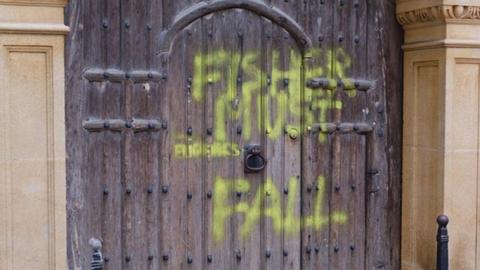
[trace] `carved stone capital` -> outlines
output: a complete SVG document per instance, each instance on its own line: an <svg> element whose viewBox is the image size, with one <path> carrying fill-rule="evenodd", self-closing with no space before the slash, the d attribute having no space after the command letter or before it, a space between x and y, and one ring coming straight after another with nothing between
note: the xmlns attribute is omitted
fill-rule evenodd
<svg viewBox="0 0 480 270"><path fill-rule="evenodd" d="M438 5L440 6L435 6L406 11L397 13L397 16L399 23L405 27L426 23L446 23L450 22L455 23L480 24L480 6L451 5Z"/></svg>
<svg viewBox="0 0 480 270"><path fill-rule="evenodd" d="M398 21L403 27L405 31L405 41L404 50L410 50L440 48L480 48L480 14L480 0L397 0L397 9L396 13Z"/></svg>

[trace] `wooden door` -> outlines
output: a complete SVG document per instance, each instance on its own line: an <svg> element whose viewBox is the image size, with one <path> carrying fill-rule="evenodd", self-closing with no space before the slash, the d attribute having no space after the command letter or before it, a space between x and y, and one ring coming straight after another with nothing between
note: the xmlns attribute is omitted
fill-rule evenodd
<svg viewBox="0 0 480 270"><path fill-rule="evenodd" d="M71 30L67 51L67 99L69 264L72 269L86 269L91 256L88 240L94 236L102 240L107 269L398 269L399 265L401 101L401 74L400 33L394 17L394 4L389 1L355 1L219 0L205 1L183 0L87 0L71 1L68 12Z"/></svg>

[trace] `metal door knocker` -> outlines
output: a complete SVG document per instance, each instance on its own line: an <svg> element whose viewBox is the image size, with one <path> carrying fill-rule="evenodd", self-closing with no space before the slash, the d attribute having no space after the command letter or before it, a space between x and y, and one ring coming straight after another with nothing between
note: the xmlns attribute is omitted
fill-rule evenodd
<svg viewBox="0 0 480 270"><path fill-rule="evenodd" d="M244 164L246 173L256 173L260 172L265 169L266 164L266 160L262 155L262 147L259 145L255 144L251 144L246 146L245 147Z"/></svg>

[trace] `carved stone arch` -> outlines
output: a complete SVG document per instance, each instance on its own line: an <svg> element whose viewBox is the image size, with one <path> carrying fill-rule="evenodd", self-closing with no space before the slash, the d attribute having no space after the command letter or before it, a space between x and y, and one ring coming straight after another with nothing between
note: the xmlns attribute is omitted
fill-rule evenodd
<svg viewBox="0 0 480 270"><path fill-rule="evenodd" d="M297 44L302 53L306 51L311 45L311 40L299 24L290 16L278 8L273 6L270 6L259 0L238 0L234 1L228 0L213 0L207 2L205 1L198 3L180 12L175 18L171 26L162 32L160 36L159 53L162 56L167 56L170 54L173 42L174 39L179 32L196 20L210 14L230 9L238 8L247 10L266 18L284 29L290 34Z"/></svg>

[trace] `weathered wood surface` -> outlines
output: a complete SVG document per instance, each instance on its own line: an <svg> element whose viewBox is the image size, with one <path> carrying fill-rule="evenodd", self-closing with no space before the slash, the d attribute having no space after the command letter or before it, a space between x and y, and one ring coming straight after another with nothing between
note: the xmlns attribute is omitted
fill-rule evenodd
<svg viewBox="0 0 480 270"><path fill-rule="evenodd" d="M394 17L394 1L370 0L321 0L293 1L279 0L205 1L183 0L88 0L71 1L67 9L67 24L71 27L67 47L68 255L69 269L88 269L90 254L88 240L93 237L102 239L107 269L399 269L401 174L401 33ZM245 173L243 146L254 143L260 144L268 164L261 173ZM324 78L314 89L306 85L311 78ZM174 22L189 21L184 29L173 26ZM193 16L206 10L213 12L190 21Z"/></svg>

